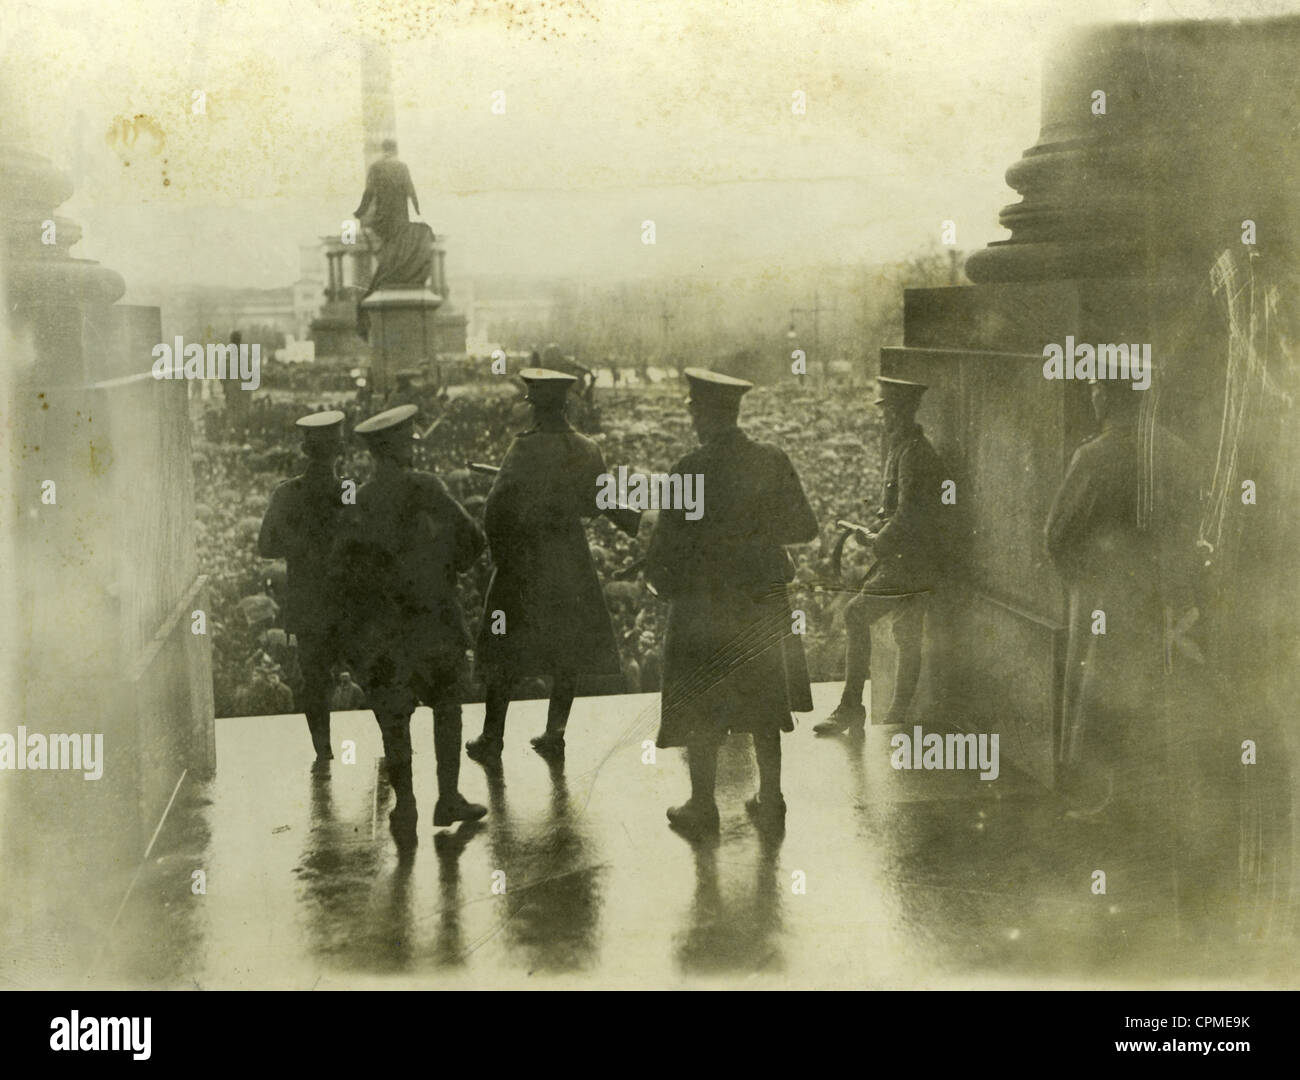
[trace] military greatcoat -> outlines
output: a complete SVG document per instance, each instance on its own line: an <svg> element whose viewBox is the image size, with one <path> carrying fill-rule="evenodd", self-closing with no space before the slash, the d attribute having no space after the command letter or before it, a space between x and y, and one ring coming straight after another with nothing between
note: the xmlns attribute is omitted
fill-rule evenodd
<svg viewBox="0 0 1300 1080"><path fill-rule="evenodd" d="M435 475L413 470L382 472L358 490L356 504L341 534L333 580L345 617L342 622L344 651L377 713L410 713L430 685L444 689L462 674L469 639L457 593L457 575L469 569L486 544L481 530Z"/></svg>
<svg viewBox="0 0 1300 1080"><path fill-rule="evenodd" d="M569 672L619 676L621 667L609 613L582 522L597 515L598 478L607 470L598 445L560 419L520 434L512 443L486 500L485 526L494 568L488 589L475 655L485 675L530 676Z"/></svg>
<svg viewBox="0 0 1300 1080"><path fill-rule="evenodd" d="M1139 493L1144 471L1135 426L1108 426L1076 451L1052 505L1046 527L1046 545L1068 588L1069 625L1063 707L1064 714L1060 761L1070 765L1106 762L1119 753L1133 723L1154 720L1164 687L1166 611L1177 618L1194 603L1195 553L1190 528L1198 517L1198 498L1188 445L1167 432L1157 430L1149 458L1156 466L1146 472L1156 513L1148 527L1139 527ZM1096 617L1104 614L1104 633Z"/></svg>
<svg viewBox="0 0 1300 1080"><path fill-rule="evenodd" d="M286 562L286 594L284 598L284 629L298 635L323 634L331 630L335 619L332 592L327 581L331 548L340 525L343 509L341 480L332 469L310 470L283 483L274 490L262 524L259 539L259 553L266 558L284 558Z"/></svg>
<svg viewBox="0 0 1300 1080"><path fill-rule="evenodd" d="M721 737L732 730L765 733L794 730L791 712L812 709L809 679L801 641L793 632L792 614L786 588L794 573L784 545L815 541L819 528L792 463L779 447L754 441L737 427L684 456L674 467L673 473L703 475L703 516L688 521L683 510L662 510L647 556L646 577L671 604L665 640L659 747L682 746L693 734Z"/></svg>

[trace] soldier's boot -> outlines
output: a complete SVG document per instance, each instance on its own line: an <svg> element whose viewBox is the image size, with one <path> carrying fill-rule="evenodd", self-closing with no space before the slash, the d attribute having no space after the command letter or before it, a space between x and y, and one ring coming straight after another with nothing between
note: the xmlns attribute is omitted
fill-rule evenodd
<svg viewBox="0 0 1300 1080"><path fill-rule="evenodd" d="M894 695L884 720L885 724L904 724L918 683L922 659L923 623L923 609L915 606L895 617L893 632L898 649L898 663Z"/></svg>
<svg viewBox="0 0 1300 1080"><path fill-rule="evenodd" d="M759 792L745 803L746 809L759 829L778 834L785 829L786 804L781 791L781 749L779 732L765 734L754 734L753 739L758 767L760 785Z"/></svg>
<svg viewBox="0 0 1300 1080"><path fill-rule="evenodd" d="M816 735L838 735L848 732L860 732L865 730L866 707L860 702L856 703L848 702L842 700L828 718L812 727Z"/></svg>
<svg viewBox="0 0 1300 1080"><path fill-rule="evenodd" d="M330 737L330 713L328 709L312 709L305 714L316 756L316 762L325 762L333 759Z"/></svg>
<svg viewBox="0 0 1300 1080"><path fill-rule="evenodd" d="M410 713L399 709L376 709L375 716L380 728L383 745L385 770L396 799L396 804L390 815L390 826L398 843L414 841L417 813L411 770Z"/></svg>
<svg viewBox="0 0 1300 1080"><path fill-rule="evenodd" d="M449 826L458 821L473 821L484 817L488 812L485 806L469 802L459 791L460 754L462 737L462 717L460 704L436 706L434 712L434 744L436 760L438 791L433 820L435 826Z"/></svg>
<svg viewBox="0 0 1300 1080"><path fill-rule="evenodd" d="M509 685L495 680L489 680L486 690L484 727L480 736L465 743L467 757L486 767L499 767L503 745L505 721L510 700Z"/></svg>
<svg viewBox="0 0 1300 1080"><path fill-rule="evenodd" d="M565 751L565 733L577 686L577 676L569 673L555 674L551 697L549 701L546 729L543 735L535 737L530 741L535 751L545 757L561 759Z"/></svg>
<svg viewBox="0 0 1300 1080"><path fill-rule="evenodd" d="M715 834L719 831L720 821L715 796L718 743L701 740L691 742L687 752L692 792L688 802L679 806L669 808L666 815L671 827L684 835L694 838Z"/></svg>
<svg viewBox="0 0 1300 1080"><path fill-rule="evenodd" d="M717 834L720 827L720 818L715 802L704 805L697 803L693 797L688 803L668 808L666 815L672 828L689 837L700 837Z"/></svg>
<svg viewBox="0 0 1300 1080"><path fill-rule="evenodd" d="M411 761L408 759L400 762L386 761L387 774L396 798L396 804L389 817L390 827L396 840L400 843L411 843L415 841L418 815L413 786Z"/></svg>
<svg viewBox="0 0 1300 1080"><path fill-rule="evenodd" d="M477 738L469 740L465 744L466 755L472 760L486 767L499 767L501 763L501 758L503 743L501 738L492 738L489 732L485 732Z"/></svg>

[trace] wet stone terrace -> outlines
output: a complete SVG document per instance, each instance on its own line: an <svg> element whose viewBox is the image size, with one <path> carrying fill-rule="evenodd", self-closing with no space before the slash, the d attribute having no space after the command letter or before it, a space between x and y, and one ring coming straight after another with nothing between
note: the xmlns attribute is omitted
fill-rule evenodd
<svg viewBox="0 0 1300 1080"><path fill-rule="evenodd" d="M491 808L484 822L440 831L431 824L435 787L430 711L421 708L413 720L419 843L400 852L387 827L393 796L381 773L379 733L369 712L335 714L332 741L356 740L356 763L313 769L305 721L299 716L218 720L218 773L210 782L186 782L89 978L90 984L192 988L797 986L854 987L1284 984L1294 983L1295 959L1230 906L1212 902L1174 916L1174 862L1162 829L1067 822L1057 798L1007 766L996 781L980 781L976 772L904 771L890 768L890 728L870 728L862 739L816 739L810 724L835 704L837 685L814 687L819 711L783 740L788 826L781 839L761 837L742 808L757 782L748 740L736 737L722 750L718 786L723 828L716 842L692 844L668 828L663 811L687 795L686 769L680 751L658 751L655 764L644 763L643 741L655 735L656 695L578 699L563 768L548 765L527 744L544 726L545 702L514 703L499 778L464 759L461 790ZM479 732L482 707L466 707L466 738ZM1092 892L1093 870L1107 873L1106 895ZM192 891L196 869L204 872L206 893Z"/></svg>

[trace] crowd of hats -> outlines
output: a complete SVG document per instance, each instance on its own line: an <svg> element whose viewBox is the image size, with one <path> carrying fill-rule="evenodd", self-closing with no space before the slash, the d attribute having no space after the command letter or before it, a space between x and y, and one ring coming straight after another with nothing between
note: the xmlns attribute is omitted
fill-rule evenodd
<svg viewBox="0 0 1300 1080"><path fill-rule="evenodd" d="M336 409L344 413L341 473L364 482L371 468L362 430L371 417L350 396L278 391L257 401L239 431L229 429L219 402L195 402L199 430L215 437L197 438L194 456L201 570L209 575L215 694L218 716L293 713L295 692L302 686L293 642L282 630L279 600L284 588L284 564L259 559L256 548L261 519L274 486L303 468L301 429L295 423L308 411ZM829 577L835 518L865 515L863 500L879 498L878 415L870 388L756 387L718 382L713 389L742 401L740 422L753 436L779 444L793 460L822 528L822 541L791 551L797 565L793 602L808 615L807 653L814 680L843 677L843 610L850 593L815 587ZM466 461L501 462L513 434L529 426L529 413L517 384L502 380L441 401L430 391L419 399L417 427L439 421L430 438L416 447L416 466L438 472L471 514L480 519L491 479L463 468ZM694 443L685 383L598 392L596 414L569 400L570 415L600 443L610 468L623 464L636 473L666 472ZM624 661L624 685L631 691L657 691L666 608L637 580L617 581L613 576L643 554L649 528L633 540L599 517L588 529ZM474 631L491 569L485 557L461 581L461 599ZM363 708L364 696L351 676L341 676L333 697L336 708ZM850 544L844 561L849 574L865 570L862 551ZM523 694L544 692L541 682L523 689Z"/></svg>

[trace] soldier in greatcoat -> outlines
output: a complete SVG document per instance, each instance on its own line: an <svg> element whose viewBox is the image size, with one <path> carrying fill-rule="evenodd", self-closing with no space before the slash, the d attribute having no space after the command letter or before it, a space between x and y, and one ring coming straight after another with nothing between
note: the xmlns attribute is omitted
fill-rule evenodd
<svg viewBox="0 0 1300 1080"><path fill-rule="evenodd" d="M887 450L882 501L869 532L862 538L872 544L873 564L854 599L846 606L846 679L839 704L826 720L814 726L814 732L823 736L863 730L865 723L864 689L871 669L871 626L881 618L892 617L892 632L899 651L894 694L884 723L903 724L920 673L923 629L922 610L917 601L937 585L943 572L945 525L941 501L943 473L938 456L915 418L926 385L882 376L875 404L882 409Z"/></svg>
<svg viewBox="0 0 1300 1080"><path fill-rule="evenodd" d="M380 726L388 776L397 800L391 821L399 838L413 834L417 808L412 787L410 717L421 700L432 707L438 790L433 823L439 827L484 816L487 808L464 799L458 787L462 733L462 681L470 642L456 590L458 575L470 568L485 546L482 532L435 474L412 470L415 405L406 405L380 413L353 429L365 441L374 463L374 477L359 489L338 549L336 581L344 612L345 651Z"/></svg>
<svg viewBox="0 0 1300 1080"><path fill-rule="evenodd" d="M1199 646L1184 630L1197 622L1195 526L1200 509L1191 448L1168 430L1150 423L1143 432L1138 420L1146 391L1133 389L1128 383L1091 381L1090 392L1100 431L1077 448L1053 502L1045 529L1046 548L1068 589L1068 630L1059 761L1062 789L1075 814L1090 815L1108 806L1128 763L1136 758L1135 776L1155 771L1148 754L1134 751L1136 740L1156 730L1168 671L1185 669L1188 657L1201 661Z"/></svg>
<svg viewBox="0 0 1300 1080"><path fill-rule="evenodd" d="M287 576L284 615L284 629L295 637L303 690L297 704L305 714L318 762L333 758L330 743L330 693L334 683L333 670L339 659L338 615L328 583L331 550L343 510L343 482L337 473L337 461L341 454L344 414L338 411L316 412L296 420L308 460L306 472L279 485L274 491L259 533L259 553L265 558L285 558Z"/></svg>
<svg viewBox="0 0 1300 1080"><path fill-rule="evenodd" d="M787 810L781 789L781 732L793 730L792 712L812 709L808 674L786 590L794 569L784 546L816 540L819 527L793 466L781 448L752 440L737 424L741 398L754 384L703 369L688 368L689 411L700 446L674 465L674 474L702 477L703 513L691 521L681 509L662 509L647 555L645 578L670 605L665 643L658 747L686 746L692 793L687 803L667 811L671 826L692 836L717 831L719 817L714 795L718 746L730 731L752 734L759 772L759 793L745 805L760 827L780 829Z"/></svg>
<svg viewBox="0 0 1300 1080"><path fill-rule="evenodd" d="M512 689L521 678L549 675L552 683L545 733L530 742L544 756L561 757L569 714L581 675L620 675L621 667L610 618L584 529L584 521L600 513L596 498L606 466L598 444L573 429L565 417L566 394L576 378L550 369L532 368L521 371L535 426L514 438L487 498L484 521L494 569L486 596L475 656L486 686L486 712L482 735L466 745L468 756L486 766L499 763Z"/></svg>

